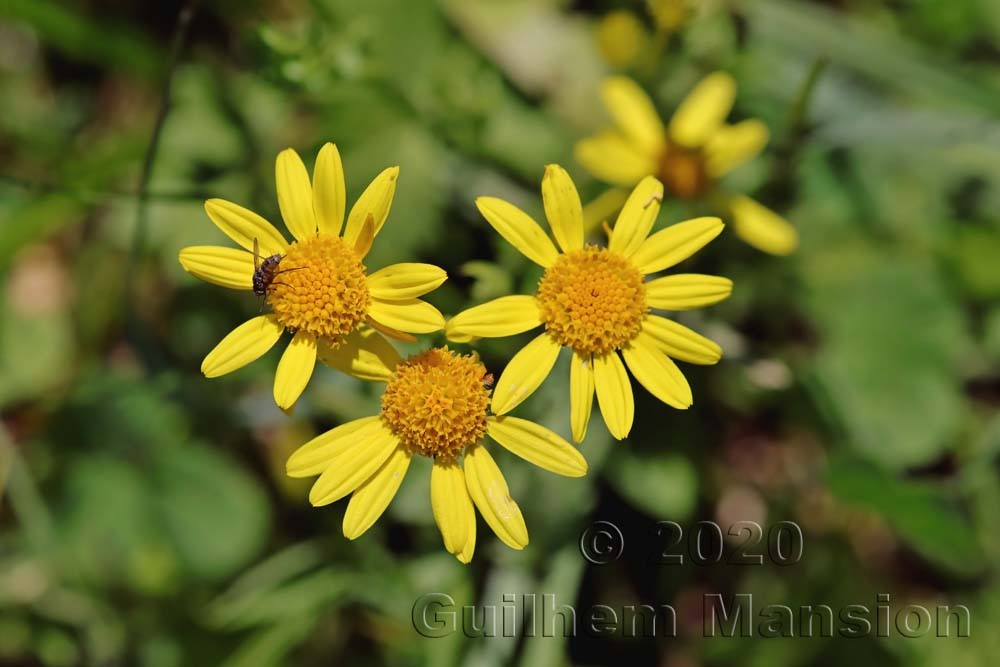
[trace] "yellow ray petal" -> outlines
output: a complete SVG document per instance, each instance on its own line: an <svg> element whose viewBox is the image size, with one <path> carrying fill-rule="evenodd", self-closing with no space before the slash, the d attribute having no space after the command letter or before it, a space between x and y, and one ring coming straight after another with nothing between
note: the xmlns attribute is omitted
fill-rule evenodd
<svg viewBox="0 0 1000 667"><path fill-rule="evenodd" d="M204 281L232 289L248 290L252 288L252 279L255 268L253 255L243 250L216 246L191 246L182 249L179 254L179 260L185 270Z"/></svg>
<svg viewBox="0 0 1000 667"><path fill-rule="evenodd" d="M476 522L475 515L473 512L467 519L468 522L466 543L461 552L455 556L462 564L468 564L471 560L473 556L476 543Z"/></svg>
<svg viewBox="0 0 1000 667"><path fill-rule="evenodd" d="M234 203L220 199L210 199L205 202L205 212L216 226L240 246L252 252L254 248L254 240L257 239L260 251L264 257L283 253L289 245L279 231L269 222L255 213Z"/></svg>
<svg viewBox="0 0 1000 667"><path fill-rule="evenodd" d="M361 327L348 335L341 345L334 349L329 344L322 341L318 342L318 357L324 363L345 373L364 380L387 381L402 358L389 341L384 338L382 334L369 327Z"/></svg>
<svg viewBox="0 0 1000 667"><path fill-rule="evenodd" d="M383 325L406 332L418 334L435 332L444 328L445 322L443 315L432 305L419 299L407 299L395 301L384 300L373 297L368 312L369 316Z"/></svg>
<svg viewBox="0 0 1000 667"><path fill-rule="evenodd" d="M663 184L651 175L643 179L635 188L624 205L615 224L609 245L610 249L631 258L646 240L658 214L663 197Z"/></svg>
<svg viewBox="0 0 1000 667"><path fill-rule="evenodd" d="M667 310L684 310L711 305L726 299L732 292L733 284L731 280L725 277L701 274L675 274L646 282L646 301L651 307Z"/></svg>
<svg viewBox="0 0 1000 667"><path fill-rule="evenodd" d="M274 386L274 400L281 409L288 409L295 403L308 383L314 369L317 353L317 342L315 336L302 330L298 330L280 360L276 372Z"/></svg>
<svg viewBox="0 0 1000 667"><path fill-rule="evenodd" d="M634 418L634 400L630 382L622 361L614 350L603 355L593 357L596 393L601 413L609 432L618 440L624 439L630 432Z"/></svg>
<svg viewBox="0 0 1000 667"><path fill-rule="evenodd" d="M718 178L759 154L767 144L769 137L768 127L761 121L756 119L749 119L732 125L723 125L709 139L705 147L708 174L714 178Z"/></svg>
<svg viewBox="0 0 1000 667"><path fill-rule="evenodd" d="M736 88L735 80L726 72L714 72L700 81L681 103L671 119L668 130L669 137L676 143L688 148L701 148L723 123L730 111L735 100Z"/></svg>
<svg viewBox="0 0 1000 667"><path fill-rule="evenodd" d="M606 78L601 87L601 94L603 103L623 134L646 154L655 155L661 150L665 140L665 129L652 101L642 88L632 79L622 76Z"/></svg>
<svg viewBox="0 0 1000 667"><path fill-rule="evenodd" d="M359 537L373 525L389 505L396 493L408 469L411 459L410 453L398 444L393 452L378 471L358 487L352 495L344 516L342 527L344 536L352 540Z"/></svg>
<svg viewBox="0 0 1000 667"><path fill-rule="evenodd" d="M447 273L442 269L433 265L424 263L399 263L384 268L369 275L367 279L370 291L373 297L392 300L408 299L419 297L439 287L447 278Z"/></svg>
<svg viewBox="0 0 1000 667"><path fill-rule="evenodd" d="M641 335L648 336L656 347L674 358L691 363L703 365L717 364L723 352L718 344L690 329L672 320L654 315L648 315L642 323Z"/></svg>
<svg viewBox="0 0 1000 667"><path fill-rule="evenodd" d="M568 442L550 430L530 421L510 416L490 417L487 428L488 435L501 445L518 456L548 471L570 477L580 477L587 473L587 463L581 453Z"/></svg>
<svg viewBox="0 0 1000 667"><path fill-rule="evenodd" d="M640 335L622 350L623 357L633 375L651 394L670 406L680 409L686 409L692 404L693 398L690 386L676 364L644 337Z"/></svg>
<svg viewBox="0 0 1000 667"><path fill-rule="evenodd" d="M549 374L557 359L561 347L547 333L543 332L514 355L498 380L492 397L491 410L498 415L505 414L516 407L533 393Z"/></svg>
<svg viewBox="0 0 1000 667"><path fill-rule="evenodd" d="M646 176L655 173L657 169L656 157L644 153L637 147L615 131L606 131L580 140L574 146L574 157L585 169L598 179L615 185L629 187L633 186Z"/></svg>
<svg viewBox="0 0 1000 667"><path fill-rule="evenodd" d="M776 255L788 255L798 247L798 232L787 220L749 197L740 196L732 199L730 205L735 231L744 241L762 251Z"/></svg>
<svg viewBox="0 0 1000 667"><path fill-rule="evenodd" d="M460 337L504 337L527 331L541 325L537 302L534 296L526 295L514 295L496 299L465 310L449 320L446 327L446 335L457 342L461 342Z"/></svg>
<svg viewBox="0 0 1000 667"><path fill-rule="evenodd" d="M609 220L619 212L632 191L620 188L613 188L604 192L583 207L585 233L590 234L598 227Z"/></svg>
<svg viewBox="0 0 1000 667"><path fill-rule="evenodd" d="M277 155L275 168L277 196L280 210L286 225L296 239L301 241L315 236L317 228L313 207L312 188L307 170L299 155L289 147Z"/></svg>
<svg viewBox="0 0 1000 667"><path fill-rule="evenodd" d="M370 327L387 337L397 341L413 343L417 342L416 336L387 326L376 321L367 315L364 322Z"/></svg>
<svg viewBox="0 0 1000 667"><path fill-rule="evenodd" d="M534 262L546 268L552 264L558 256L558 252L550 239L533 219L514 205L494 197L479 197L476 201L477 208L496 231L516 249Z"/></svg>
<svg viewBox="0 0 1000 667"><path fill-rule="evenodd" d="M593 366L590 355L582 356L578 353L574 352L571 363L570 384L570 415L573 438L578 443L584 441L591 414L594 395L594 375Z"/></svg>
<svg viewBox="0 0 1000 667"><path fill-rule="evenodd" d="M346 204L346 189L344 173L340 154L336 146L328 141L321 149L317 157L314 169L312 186L313 208L319 233L334 236L339 235L343 224Z"/></svg>
<svg viewBox="0 0 1000 667"><path fill-rule="evenodd" d="M350 245L354 244L363 227L366 217L371 214L374 225L374 234L377 235L386 221L394 196L399 173L399 167L395 166L383 170L369 185L358 199L349 213L344 238Z"/></svg>
<svg viewBox="0 0 1000 667"><path fill-rule="evenodd" d="M529 543L528 532L521 512L516 502L511 498L508 486L500 470L487 450L482 444L478 444L466 451L464 458L464 469L468 492L480 513L499 539L512 548L521 550Z"/></svg>
<svg viewBox="0 0 1000 667"><path fill-rule="evenodd" d="M691 256L720 234L724 226L718 217L701 217L674 224L648 237L631 258L643 274L655 273L675 265Z"/></svg>
<svg viewBox="0 0 1000 667"><path fill-rule="evenodd" d="M362 260L366 257L372 246L375 236L375 229L373 216L369 214L366 218L360 231L354 239L353 248L355 255Z"/></svg>
<svg viewBox="0 0 1000 667"><path fill-rule="evenodd" d="M443 463L435 460L431 476L431 498L433 515L442 535L445 547L450 553L458 555L465 549L469 535L469 524L475 521L474 508L467 489L464 472L456 462Z"/></svg>
<svg viewBox="0 0 1000 667"><path fill-rule="evenodd" d="M584 232L582 205L578 192L568 173L560 165L550 164L546 166L542 184L543 203L547 220L560 247L565 252L583 248Z"/></svg>
<svg viewBox="0 0 1000 667"><path fill-rule="evenodd" d="M328 468L332 462L353 447L357 446L374 436L376 432L384 428L380 416L371 416L347 422L312 439L295 450L286 462L286 475L296 478L307 477L320 474Z"/></svg>
<svg viewBox="0 0 1000 667"><path fill-rule="evenodd" d="M311 488L309 496L310 503L314 506L322 506L335 502L354 491L370 478L394 452L399 445L399 440L386 428L382 427L374 430L363 440L354 441L342 454L333 459Z"/></svg>
<svg viewBox="0 0 1000 667"><path fill-rule="evenodd" d="M278 323L275 316L271 314L254 318L239 326L226 336L203 360L201 370L206 377L216 377L230 373L254 361L270 350L284 332L284 327Z"/></svg>

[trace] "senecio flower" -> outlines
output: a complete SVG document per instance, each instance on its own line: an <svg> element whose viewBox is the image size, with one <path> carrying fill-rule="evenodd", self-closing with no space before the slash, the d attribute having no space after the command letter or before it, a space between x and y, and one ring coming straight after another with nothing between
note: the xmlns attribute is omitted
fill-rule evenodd
<svg viewBox="0 0 1000 667"><path fill-rule="evenodd" d="M703 79L680 104L666 128L658 115L653 102L637 83L622 75L605 79L601 91L603 102L617 127L578 141L575 150L576 160L597 178L616 185L630 187L649 175L657 176L671 195L685 199L695 199L714 192L719 194L732 218L736 233L749 244L768 253L784 255L793 251L799 242L796 230L778 214L745 195L728 196L717 192L716 184L721 177L761 152L769 140L768 128L761 120L749 119L730 125L725 122L735 100L736 84L732 77L724 72L716 72Z"/></svg>
<svg viewBox="0 0 1000 667"><path fill-rule="evenodd" d="M212 246L194 246L181 249L179 261L187 271L206 281L233 289L252 290L263 296L273 312L253 318L233 330L203 359L202 372L208 377L220 376L241 368L265 354L286 330L294 334L278 365L274 385L274 399L281 409L291 408L308 383L318 358L334 367L364 378L370 376L369 367L392 347L377 331L402 340L415 340L410 334L439 331L445 320L435 307L417 298L439 286L447 277L443 269L427 264L407 263L392 265L368 275L362 263L390 210L399 169L391 166L376 177L353 206L344 225L345 181L340 155L335 145L327 143L318 154L312 180L296 151L287 148L276 157L277 196L282 218L295 239L291 244L270 222L249 210L222 199L209 199L204 206L210 220L243 249Z"/></svg>
<svg viewBox="0 0 1000 667"><path fill-rule="evenodd" d="M532 394L549 374L562 347L572 349L570 384L570 420L574 439L579 443L585 437L595 391L604 422L615 439L627 437L634 418L633 392L621 357L639 382L658 399L680 410L692 405L692 389L671 358L698 364L714 364L721 358L720 346L678 323L651 313L649 309L682 310L716 303L731 294L732 282L726 278L699 274L679 274L646 281L645 277L683 261L717 236L724 227L720 219L712 217L697 218L676 224L650 235L664 192L662 183L653 177L644 177L629 196L618 217L606 248L584 244L583 214L579 195L569 175L559 165L548 165L541 185L545 214L561 253L533 218L506 201L491 197L477 198L478 209L498 233L522 253L545 269L535 294L502 297L464 311L447 322L446 335L455 342L466 342L475 338L511 336L543 325L546 329L511 359L496 385L490 406L495 415L505 415Z"/></svg>
<svg viewBox="0 0 1000 667"><path fill-rule="evenodd" d="M433 458L430 495L433 513L447 550L465 564L471 560L477 539L474 505L502 542L517 550L529 544L525 521L485 443L485 435L527 461L558 474L579 478L587 472L587 463L577 449L551 431L527 420L489 415L491 375L475 356L457 354L445 348L433 348L404 360L383 357L379 379L386 382L379 415L353 420L317 437L300 447L287 461L287 474L293 477L319 476L311 488L309 499L313 506L324 506L352 494L343 519L343 535L355 540L372 526L394 498L414 454Z"/></svg>

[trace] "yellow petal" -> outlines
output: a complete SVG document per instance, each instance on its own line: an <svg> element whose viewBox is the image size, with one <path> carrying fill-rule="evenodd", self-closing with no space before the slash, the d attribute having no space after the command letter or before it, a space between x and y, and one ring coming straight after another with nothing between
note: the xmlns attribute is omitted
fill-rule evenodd
<svg viewBox="0 0 1000 667"><path fill-rule="evenodd" d="M295 335L280 360L276 372L274 386L274 398L277 405L283 409L290 408L297 400L308 383L314 369L317 353L317 342L315 336L300 329Z"/></svg>
<svg viewBox="0 0 1000 667"><path fill-rule="evenodd" d="M736 83L729 74L722 72L714 72L700 81L681 103L675 112L670 122L668 132L673 141L687 148L698 148L703 146L720 127L731 110L736 95Z"/></svg>
<svg viewBox="0 0 1000 667"><path fill-rule="evenodd" d="M715 178L720 177L759 154L767 144L769 137L768 127L761 121L756 119L749 119L733 125L724 125L712 135L705 147L708 174Z"/></svg>
<svg viewBox="0 0 1000 667"><path fill-rule="evenodd" d="M366 481L377 472L384 462L395 452L399 445L399 439L383 426L374 430L362 440L355 440L339 455L333 459L311 488L309 496L310 503L314 506L321 506L335 502L359 488Z"/></svg>
<svg viewBox="0 0 1000 667"><path fill-rule="evenodd" d="M287 227L296 239L301 241L315 236L317 228L316 220L313 210L312 188L307 170L299 155L290 147L277 155L275 169L277 194L280 211Z"/></svg>
<svg viewBox="0 0 1000 667"><path fill-rule="evenodd" d="M603 103L623 134L627 137L646 154L655 155L661 150L665 140L665 129L652 101L642 88L631 79L623 76L616 76L605 79L600 90Z"/></svg>
<svg viewBox="0 0 1000 667"><path fill-rule="evenodd" d="M615 439L622 440L629 434L634 420L634 400L630 382L623 363L614 350L603 355L593 357L596 393L602 416L609 431Z"/></svg>
<svg viewBox="0 0 1000 667"><path fill-rule="evenodd" d="M234 203L219 199L210 199L205 202L205 212L215 225L240 246L252 252L254 248L254 240L257 239L261 255L266 257L276 254L282 254L289 245L278 230L269 222L255 213Z"/></svg>
<svg viewBox="0 0 1000 667"><path fill-rule="evenodd" d="M328 141L320 150L314 168L312 188L313 206L319 233L334 236L339 235L343 224L346 204L346 189L344 173L340 154L336 146Z"/></svg>
<svg viewBox="0 0 1000 667"><path fill-rule="evenodd" d="M718 217L701 217L674 224L648 237L631 259L643 274L650 274L666 269L688 258L720 234L724 226Z"/></svg>
<svg viewBox="0 0 1000 667"><path fill-rule="evenodd" d="M347 336L340 346L334 349L327 343L320 341L318 345L318 357L324 363L345 373L364 380L387 381L402 358L389 341L384 338L382 334L369 327L361 327Z"/></svg>
<svg viewBox="0 0 1000 667"><path fill-rule="evenodd" d="M380 416L371 416L347 422L312 439L295 450L286 462L286 475L296 478L307 477L320 474L328 468L332 462L352 448L372 437L380 430L384 429Z"/></svg>
<svg viewBox="0 0 1000 667"><path fill-rule="evenodd" d="M478 444L466 451L464 458L464 467L467 489L479 512L501 541L512 548L520 550L528 544L528 532L521 512L516 502L511 498L508 486L498 466L482 444Z"/></svg>
<svg viewBox="0 0 1000 667"><path fill-rule="evenodd" d="M733 284L730 279L719 276L700 274L675 274L646 282L646 301L651 307L668 310L684 310L711 305L726 299L732 292Z"/></svg>
<svg viewBox="0 0 1000 667"><path fill-rule="evenodd" d="M395 166L383 170L369 185L354 204L348 216L344 237L348 244L353 245L362 230L366 217L371 214L374 225L374 234L377 235L386 221L394 196L399 173L399 167Z"/></svg>
<svg viewBox="0 0 1000 667"><path fill-rule="evenodd" d="M647 176L634 188L617 219L609 245L610 249L630 257L641 247L646 240L658 214L663 197L663 184L652 176Z"/></svg>
<svg viewBox="0 0 1000 667"><path fill-rule="evenodd" d="M361 229L355 237L353 243L353 250L358 259L364 259L367 255L371 248L375 237L375 228L373 215L369 214L366 217Z"/></svg>
<svg viewBox="0 0 1000 667"><path fill-rule="evenodd" d="M444 328L445 322L443 315L432 305L419 299L407 299L395 301L383 300L373 297L368 312L369 316L383 325L406 332L419 334L435 332Z"/></svg>
<svg viewBox="0 0 1000 667"><path fill-rule="evenodd" d="M570 383L570 415L573 438L578 443L584 440L591 415L594 393L594 375L593 366L590 356L582 356L575 351L571 362Z"/></svg>
<svg viewBox="0 0 1000 667"><path fill-rule="evenodd" d="M794 251L798 245L798 233L794 227L782 217L749 197L739 196L730 201L730 205L735 231L744 241L762 251L776 255L786 255Z"/></svg>
<svg viewBox="0 0 1000 667"><path fill-rule="evenodd" d="M467 518L468 523L466 543L461 552L455 556L462 564L468 564L472 559L476 543L476 522L474 512L471 519Z"/></svg>
<svg viewBox="0 0 1000 667"><path fill-rule="evenodd" d="M497 383L492 397L491 410L499 416L513 409L531 395L547 377L555 363L561 348L547 333L543 332L514 355L504 370Z"/></svg>
<svg viewBox="0 0 1000 667"><path fill-rule="evenodd" d="M516 455L550 472L570 477L580 477L587 473L587 463L581 453L568 442L550 430L530 421L510 416L489 418L487 429L488 436Z"/></svg>
<svg viewBox="0 0 1000 667"><path fill-rule="evenodd" d="M536 263L546 268L552 264L558 256L558 252L550 239L533 219L514 205L494 197L480 197L475 201L478 209L494 229L517 250Z"/></svg>
<svg viewBox="0 0 1000 667"><path fill-rule="evenodd" d="M542 184L543 203L547 220L560 247L565 252L582 248L584 236L582 205L578 192L568 173L560 165L550 164L546 166Z"/></svg>
<svg viewBox="0 0 1000 667"><path fill-rule="evenodd" d="M646 154L616 131L607 131L579 140L574 146L574 157L585 169L598 179L616 185L630 187L639 182L644 177L657 171L657 161L653 156Z"/></svg>
<svg viewBox="0 0 1000 667"><path fill-rule="evenodd" d="M224 338L203 360L201 370L206 377L217 377L234 371L254 361L270 350L284 331L284 327L278 323L274 314L256 317L239 326Z"/></svg>
<svg viewBox="0 0 1000 667"><path fill-rule="evenodd" d="M179 254L179 260L186 271L207 282L233 289L252 290L252 280L255 269L253 255L240 249L212 246L191 246L182 249Z"/></svg>
<svg viewBox="0 0 1000 667"><path fill-rule="evenodd" d="M643 336L639 336L622 349L624 359L635 378L653 395L668 405L680 409L689 408L693 401L692 393L688 383L676 364L663 352L657 349L654 344Z"/></svg>
<svg viewBox="0 0 1000 667"><path fill-rule="evenodd" d="M411 343L417 342L417 338L412 334L406 333L382 324L376 321L367 315L364 322L369 326L385 336L394 340Z"/></svg>
<svg viewBox="0 0 1000 667"><path fill-rule="evenodd" d="M468 492L462 468L455 461L444 463L435 460L431 476L431 498L433 515L442 535L445 547L450 553L458 555L466 548L469 535L469 524L475 521L474 508Z"/></svg>
<svg viewBox="0 0 1000 667"><path fill-rule="evenodd" d="M649 337L658 349L663 351L673 358L695 364L708 365L717 363L722 355L722 350L718 344L688 328L672 320L653 315L648 315L643 322L641 333Z"/></svg>
<svg viewBox="0 0 1000 667"><path fill-rule="evenodd" d="M516 295L498 298L468 309L450 319L446 327L446 334L449 339L462 342L460 337L505 337L529 330L541 325L537 302L534 296L526 295Z"/></svg>
<svg viewBox="0 0 1000 667"><path fill-rule="evenodd" d="M343 519L343 534L349 539L355 539L360 536L372 526L386 509L395 495L408 469L411 459L410 453L398 444L393 452L378 471L358 487L352 495Z"/></svg>
<svg viewBox="0 0 1000 667"><path fill-rule="evenodd" d="M631 191L620 188L613 188L604 192L583 207L583 212L585 232L588 234L617 214L621 210Z"/></svg>
<svg viewBox="0 0 1000 667"><path fill-rule="evenodd" d="M447 273L442 269L430 264L420 263L399 263L384 268L369 275L367 279L371 295L377 298L394 300L407 299L419 297L439 287L447 278Z"/></svg>

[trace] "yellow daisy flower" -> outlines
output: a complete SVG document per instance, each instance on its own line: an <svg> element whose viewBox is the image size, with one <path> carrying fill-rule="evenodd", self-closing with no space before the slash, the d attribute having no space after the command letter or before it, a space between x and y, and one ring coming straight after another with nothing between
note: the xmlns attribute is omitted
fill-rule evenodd
<svg viewBox="0 0 1000 667"><path fill-rule="evenodd" d="M345 423L303 445L287 460L287 474L293 477L318 476L309 495L312 506L325 506L351 494L343 521L343 535L355 540L372 526L393 499L414 455L422 455L433 459L430 494L433 513L447 550L465 564L472 559L476 538L475 507L502 542L517 550L528 545L528 534L521 511L509 494L507 483L484 443L485 436L535 465L563 476L580 477L588 471L586 461L575 447L549 430L524 419L489 415L491 375L475 356L457 354L445 348L433 348L403 361L386 358L381 365L381 378L387 383L382 396L380 414Z"/></svg>
<svg viewBox="0 0 1000 667"><path fill-rule="evenodd" d="M372 362L390 353L391 345L371 328L403 340L415 340L410 334L439 331L445 320L435 307L417 298L441 285L447 278L445 271L430 264L406 263L392 265L368 275L362 262L386 220L395 190L399 167L388 168L377 176L354 204L345 222L345 180L339 151L329 142L318 153L312 181L299 155L292 149L283 150L276 159L277 196L282 218L295 240L290 243L268 220L236 204L220 199L209 199L204 206L209 218L242 249L212 246L194 246L181 249L179 261L187 271L206 281L232 289L253 290L263 296L273 312L250 319L227 335L204 359L201 371L208 377L220 376L241 368L265 354L287 329L294 334L278 365L274 385L274 400L283 409L291 408L308 383L317 360L366 379Z"/></svg>
<svg viewBox="0 0 1000 667"><path fill-rule="evenodd" d="M623 440L631 429L634 413L633 394L624 364L644 387L666 404L683 410L693 404L690 386L671 358L698 364L714 364L722 357L719 345L674 321L652 314L649 309L682 310L718 303L732 292L732 281L723 277L695 274L679 274L646 281L644 277L680 263L716 237L724 227L720 219L711 216L684 221L650 235L663 195L663 185L653 177L644 177L624 203L606 248L585 244L581 200L569 175L558 165L547 165L542 184L544 211L561 253L533 218L506 201L490 197L477 198L477 207L494 229L518 250L545 269L534 295L505 296L472 308L453 317L446 326L446 336L459 343L477 338L511 336L543 325L545 330L512 358L497 383L490 406L496 415L506 414L534 392L551 371L562 346L573 350L570 380L570 418L574 440L582 441L587 430L595 389L600 410L612 436Z"/></svg>
<svg viewBox="0 0 1000 667"><path fill-rule="evenodd" d="M681 103L665 128L652 101L637 83L623 75L605 79L601 91L602 99L617 127L578 141L574 153L579 163L597 178L616 185L630 187L649 174L658 177L672 196L688 199L698 198L715 191L718 180L734 168L759 154L767 144L769 135L766 125L756 118L730 125L725 122L735 100L736 84L731 75L718 71L702 79ZM792 252L798 245L798 236L794 227L776 213L747 196L723 196L736 233L749 244L768 253L783 255ZM597 203L598 209L613 203L614 197L606 197Z"/></svg>

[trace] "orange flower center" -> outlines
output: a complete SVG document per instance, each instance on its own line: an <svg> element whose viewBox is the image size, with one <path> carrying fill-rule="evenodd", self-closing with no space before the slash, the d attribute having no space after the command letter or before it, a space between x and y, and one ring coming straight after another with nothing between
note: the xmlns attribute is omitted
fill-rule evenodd
<svg viewBox="0 0 1000 667"><path fill-rule="evenodd" d="M331 344L337 345L363 321L370 303L370 296L364 266L351 247L338 236L320 235L290 245L274 272L267 290L267 300L281 324L292 330L303 330L316 336L328 339Z"/></svg>
<svg viewBox="0 0 1000 667"><path fill-rule="evenodd" d="M664 147L660 160L659 177L669 191L677 197L688 199L695 198L705 193L708 189L711 183L706 167L706 161L703 152L697 149L687 149L668 141Z"/></svg>
<svg viewBox="0 0 1000 667"><path fill-rule="evenodd" d="M621 347L637 335L643 319L648 311L645 286L642 274L634 264L617 252L589 245L585 248L563 254L546 270L539 284L536 296L539 303L541 318L550 336L561 345L570 347L583 354L602 354Z"/></svg>
<svg viewBox="0 0 1000 667"><path fill-rule="evenodd" d="M486 432L490 391L487 387L492 384L492 377L481 362L473 355L459 355L445 348L433 348L399 363L382 396L381 416L388 427L412 453L419 454L447 462L456 459L466 447L479 441Z"/></svg>

